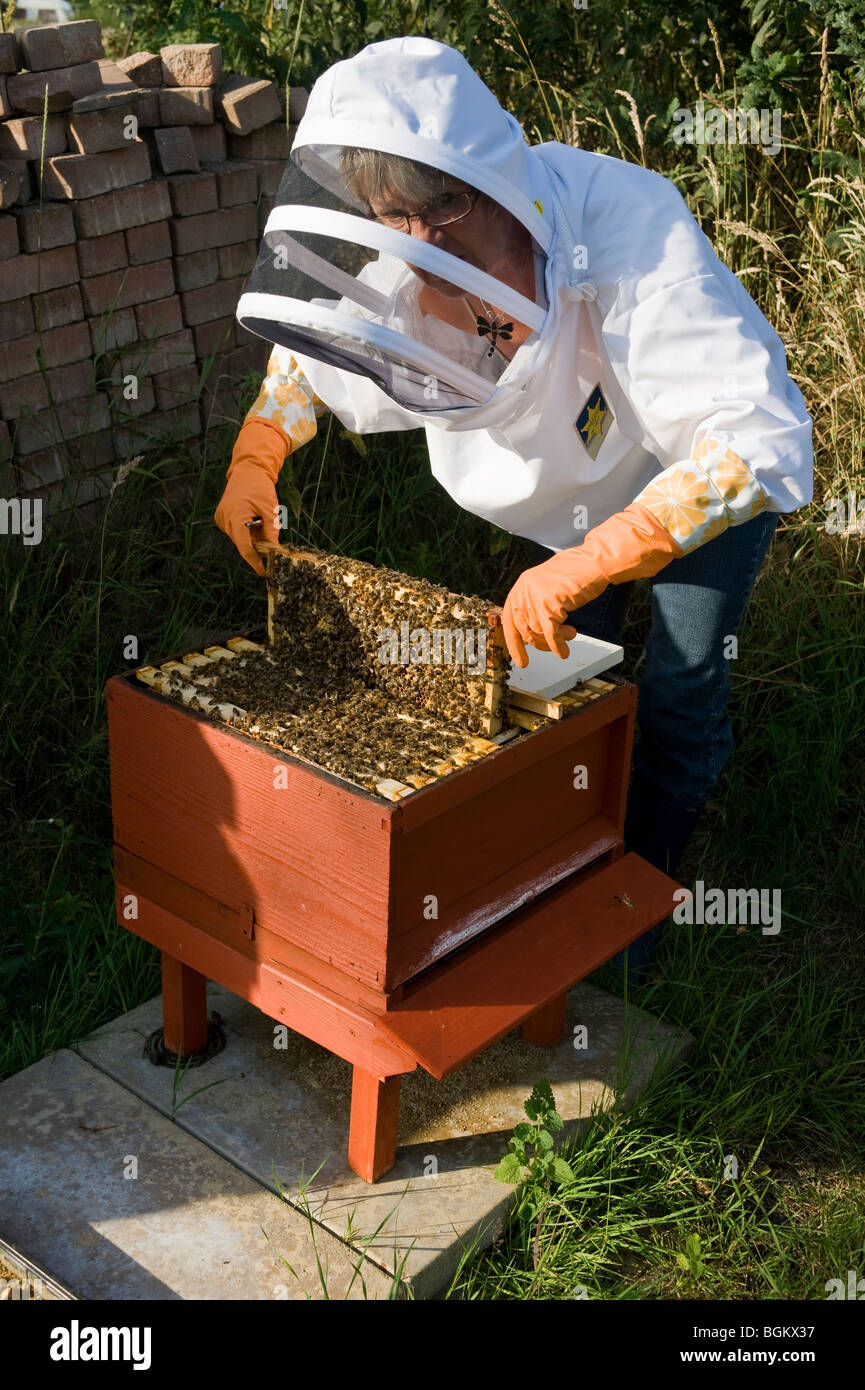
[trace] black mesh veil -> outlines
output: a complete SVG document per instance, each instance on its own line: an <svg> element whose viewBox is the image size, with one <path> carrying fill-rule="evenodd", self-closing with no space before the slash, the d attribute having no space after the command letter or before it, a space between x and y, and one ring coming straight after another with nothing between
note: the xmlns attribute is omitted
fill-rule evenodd
<svg viewBox="0 0 865 1390"><path fill-rule="evenodd" d="M304 166L317 175L314 179L300 167L294 153L287 163L253 270L238 304L237 317L247 329L294 352L371 379L394 400L408 409L431 414L486 402L509 363L478 331L477 316L468 299L482 297L509 321L538 329L544 317L538 306L459 257L375 222L345 187L339 175L338 149L328 150L329 159L307 148L302 151ZM435 293L435 284L445 287L447 294Z"/></svg>

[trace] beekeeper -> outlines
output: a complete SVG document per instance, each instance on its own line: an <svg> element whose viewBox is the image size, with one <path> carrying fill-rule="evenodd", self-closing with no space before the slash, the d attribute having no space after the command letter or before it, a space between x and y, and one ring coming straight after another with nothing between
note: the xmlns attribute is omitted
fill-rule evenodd
<svg viewBox="0 0 865 1390"><path fill-rule="evenodd" d="M527 645L564 654L573 629L615 641L634 580L652 579L651 627L639 692L637 743L625 836L627 846L671 873L732 749L728 703L732 644L779 515L812 499L811 423L778 337L733 273L721 263L672 182L642 167L554 142L533 146L459 52L430 39L408 36L374 44L328 69L312 88L255 267L237 310L239 321L274 345L261 391L239 432L215 520L260 574L246 523L259 514L267 538L277 540L275 481L285 457L312 438L325 407L354 433L424 427L433 475L461 507L535 543L539 563L523 572L507 596L502 619L511 657L524 667ZM630 949L632 964L648 957L654 934Z"/></svg>

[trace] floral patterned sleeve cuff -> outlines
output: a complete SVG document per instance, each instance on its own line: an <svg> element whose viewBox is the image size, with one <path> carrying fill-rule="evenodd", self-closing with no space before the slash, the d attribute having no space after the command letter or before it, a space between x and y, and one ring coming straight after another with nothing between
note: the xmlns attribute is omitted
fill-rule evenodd
<svg viewBox="0 0 865 1390"><path fill-rule="evenodd" d="M274 348L268 362L267 373L257 398L245 417L245 422L256 420L271 423L282 430L295 448L309 441L316 433L318 416L327 408L315 394L293 356L284 349Z"/></svg>
<svg viewBox="0 0 865 1390"><path fill-rule="evenodd" d="M731 526L741 524L766 509L768 500L748 466L729 448L710 437L703 440L695 447L691 459L672 464L648 484L634 501L642 505L676 541L684 553L694 550Z"/></svg>

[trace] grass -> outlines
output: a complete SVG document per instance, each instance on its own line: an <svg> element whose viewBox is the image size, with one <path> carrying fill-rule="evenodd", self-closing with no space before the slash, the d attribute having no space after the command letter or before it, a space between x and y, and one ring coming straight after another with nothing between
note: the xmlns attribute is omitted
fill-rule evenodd
<svg viewBox="0 0 865 1390"><path fill-rule="evenodd" d="M784 919L777 938L734 927L670 927L652 979L632 997L657 1016L692 1031L697 1049L689 1067L654 1084L633 1110L597 1116L568 1148L576 1182L557 1192L534 1248L541 1191L523 1188L508 1226L489 1251L464 1263L449 1294L460 1299L602 1297L612 1299L821 1299L827 1279L865 1270L862 1223L865 1047L862 1042L865 746L862 535L830 536L823 525L825 498L865 491L863 359L865 204L856 108L830 98L828 82L810 109L800 104L794 138L772 166L752 151L718 146L664 163L717 247L776 325L815 420L816 501L780 525L739 636L731 702L737 745L680 869L682 882L782 888ZM8 1023L0 1039L0 1076L12 1074L158 992L157 953L114 923L103 683L114 672L262 620L262 586L211 522L243 405L209 427L197 452L165 442L115 484L108 511L52 512L41 546L24 548L10 538L0 552L0 598L9 652L0 701L0 785L8 811L0 894L0 1009ZM528 558L527 547L455 508L430 477L422 435L369 436L356 446L332 419L283 472L283 501L298 495L300 513L288 540L328 547L500 600ZM650 163L635 101L604 124L580 112L599 146ZM636 678L648 621L647 590L641 587L628 614L626 672ZM617 993L623 986L607 966L592 978ZM67 501L84 475L74 460Z"/></svg>

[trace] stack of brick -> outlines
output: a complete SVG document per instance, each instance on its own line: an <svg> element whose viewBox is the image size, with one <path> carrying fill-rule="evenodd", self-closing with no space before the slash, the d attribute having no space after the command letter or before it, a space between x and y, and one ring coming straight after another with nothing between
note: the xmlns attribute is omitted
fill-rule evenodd
<svg viewBox="0 0 865 1390"><path fill-rule="evenodd" d="M90 469L104 468L163 440L192 440L212 420L226 413L223 389L265 366L267 345L240 328L234 314L279 182L306 95L299 88L283 93L270 82L223 73L219 44L173 44L156 54L141 52L114 63L105 59L98 21L84 20L0 33L0 464L5 450L7 468L0 490L9 493L10 468L18 491L51 493L71 464Z"/></svg>

